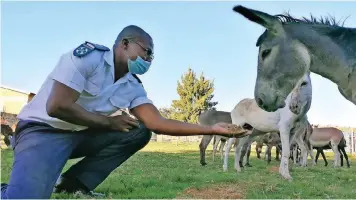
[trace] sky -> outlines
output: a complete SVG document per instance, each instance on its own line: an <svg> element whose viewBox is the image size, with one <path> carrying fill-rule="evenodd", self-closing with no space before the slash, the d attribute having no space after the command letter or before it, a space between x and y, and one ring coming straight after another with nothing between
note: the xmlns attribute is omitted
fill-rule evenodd
<svg viewBox="0 0 356 200"><path fill-rule="evenodd" d="M214 2L153 2L70 2L2 2L1 15L1 83L6 86L36 93L47 76L63 53L78 46L85 41L89 41L107 46L111 48L117 35L125 26L133 24L139 26L145 30L153 37L155 48L155 58L149 71L140 77L149 96L158 108L170 106L172 100L179 98L176 91L177 82L190 66L199 76L202 71L208 79L214 80L215 87L214 100L218 101L217 110L231 111L238 102L244 98L253 98L256 75L258 49L255 45L257 39L264 30L260 25L250 22L242 16L232 11L232 7L239 4L254 9L259 10L272 14L280 14L287 11L295 17L309 17L311 13L317 17L331 15L339 19L349 18L345 21L345 27L356 27L356 16L355 12L356 2L308 2L296 1L292 2L268 1L253 2L249 1L241 2L236 1ZM312 74L313 95L312 106L308 113L309 121L314 124L349 126L356 126L356 106L342 97L334 83L316 74Z"/></svg>

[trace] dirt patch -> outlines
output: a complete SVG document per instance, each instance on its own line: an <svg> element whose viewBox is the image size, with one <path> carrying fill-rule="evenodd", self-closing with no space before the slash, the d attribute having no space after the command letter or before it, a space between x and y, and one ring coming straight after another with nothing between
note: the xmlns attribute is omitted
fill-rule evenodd
<svg viewBox="0 0 356 200"><path fill-rule="evenodd" d="M273 166L269 168L268 167L268 171L271 173L279 173L279 166Z"/></svg>
<svg viewBox="0 0 356 200"><path fill-rule="evenodd" d="M176 198L181 199L185 198L204 199L243 199L246 195L247 191L246 187L242 186L238 184L225 184L221 185L216 185L209 187L205 187L200 189L194 188L188 188L184 190L183 194Z"/></svg>

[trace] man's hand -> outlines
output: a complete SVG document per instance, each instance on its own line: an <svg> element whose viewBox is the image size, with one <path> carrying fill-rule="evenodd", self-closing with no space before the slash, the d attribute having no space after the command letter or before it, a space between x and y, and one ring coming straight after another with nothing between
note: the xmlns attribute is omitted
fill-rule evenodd
<svg viewBox="0 0 356 200"><path fill-rule="evenodd" d="M132 129L136 127L137 129L139 126L139 124L137 120L127 115L119 115L115 116L109 117L110 129L115 130L117 130L123 132L128 132Z"/></svg>
<svg viewBox="0 0 356 200"><path fill-rule="evenodd" d="M235 125L235 124L222 123L218 123L213 126L213 131L218 135L222 135L228 137L243 137L248 135L252 133L252 131L243 128L243 127Z"/></svg>
<svg viewBox="0 0 356 200"><path fill-rule="evenodd" d="M228 137L243 137L252 132L248 130L232 124L223 123L219 123L213 126L200 125L196 124L186 123L180 121L168 119L163 118L158 110L154 105L150 104L143 104L132 109L132 113L142 122L144 123L147 128L156 133L160 134L176 136L206 135L222 135Z"/></svg>

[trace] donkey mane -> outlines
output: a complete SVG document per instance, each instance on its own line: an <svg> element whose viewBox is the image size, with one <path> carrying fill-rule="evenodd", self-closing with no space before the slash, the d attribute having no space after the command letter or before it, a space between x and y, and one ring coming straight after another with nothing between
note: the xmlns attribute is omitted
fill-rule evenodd
<svg viewBox="0 0 356 200"><path fill-rule="evenodd" d="M343 27L345 22L347 18L341 22L341 20L337 21L335 17L331 16L327 17L321 17L318 19L312 15L310 15L310 19L306 18L307 17L302 17L302 19L298 19L294 17L292 17L287 11L287 13L275 15L274 16L278 18L278 19L283 25L286 24L296 23L301 24L308 24L323 25L334 26Z"/></svg>
<svg viewBox="0 0 356 200"><path fill-rule="evenodd" d="M287 12L285 12L287 13L274 15L282 24L282 25L295 24L319 25L325 25L330 27L332 29L325 29L325 27L314 27L314 29L318 29L322 34L327 35L328 35L336 40L340 40L345 43L345 44L350 45L356 44L355 41L356 28L348 28L344 27L345 20L349 17L346 17L342 22L341 20L337 21L335 17L331 16L327 17L323 17L317 18L312 15L310 15L310 19L303 17L300 19L296 18L292 16ZM256 47L259 47L263 42L266 39L268 30L267 28L264 33L258 38L256 43Z"/></svg>

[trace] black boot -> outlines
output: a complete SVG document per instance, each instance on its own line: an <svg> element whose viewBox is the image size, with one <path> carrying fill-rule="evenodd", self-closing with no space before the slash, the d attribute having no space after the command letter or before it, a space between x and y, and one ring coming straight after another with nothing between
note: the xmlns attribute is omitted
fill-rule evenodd
<svg viewBox="0 0 356 200"><path fill-rule="evenodd" d="M54 188L53 193L59 193L63 192L68 193L79 193L77 192L93 197L105 197L105 195L100 193L96 193L92 191L91 191L83 184L77 179L75 178L71 179L61 176L57 181L57 182Z"/></svg>

